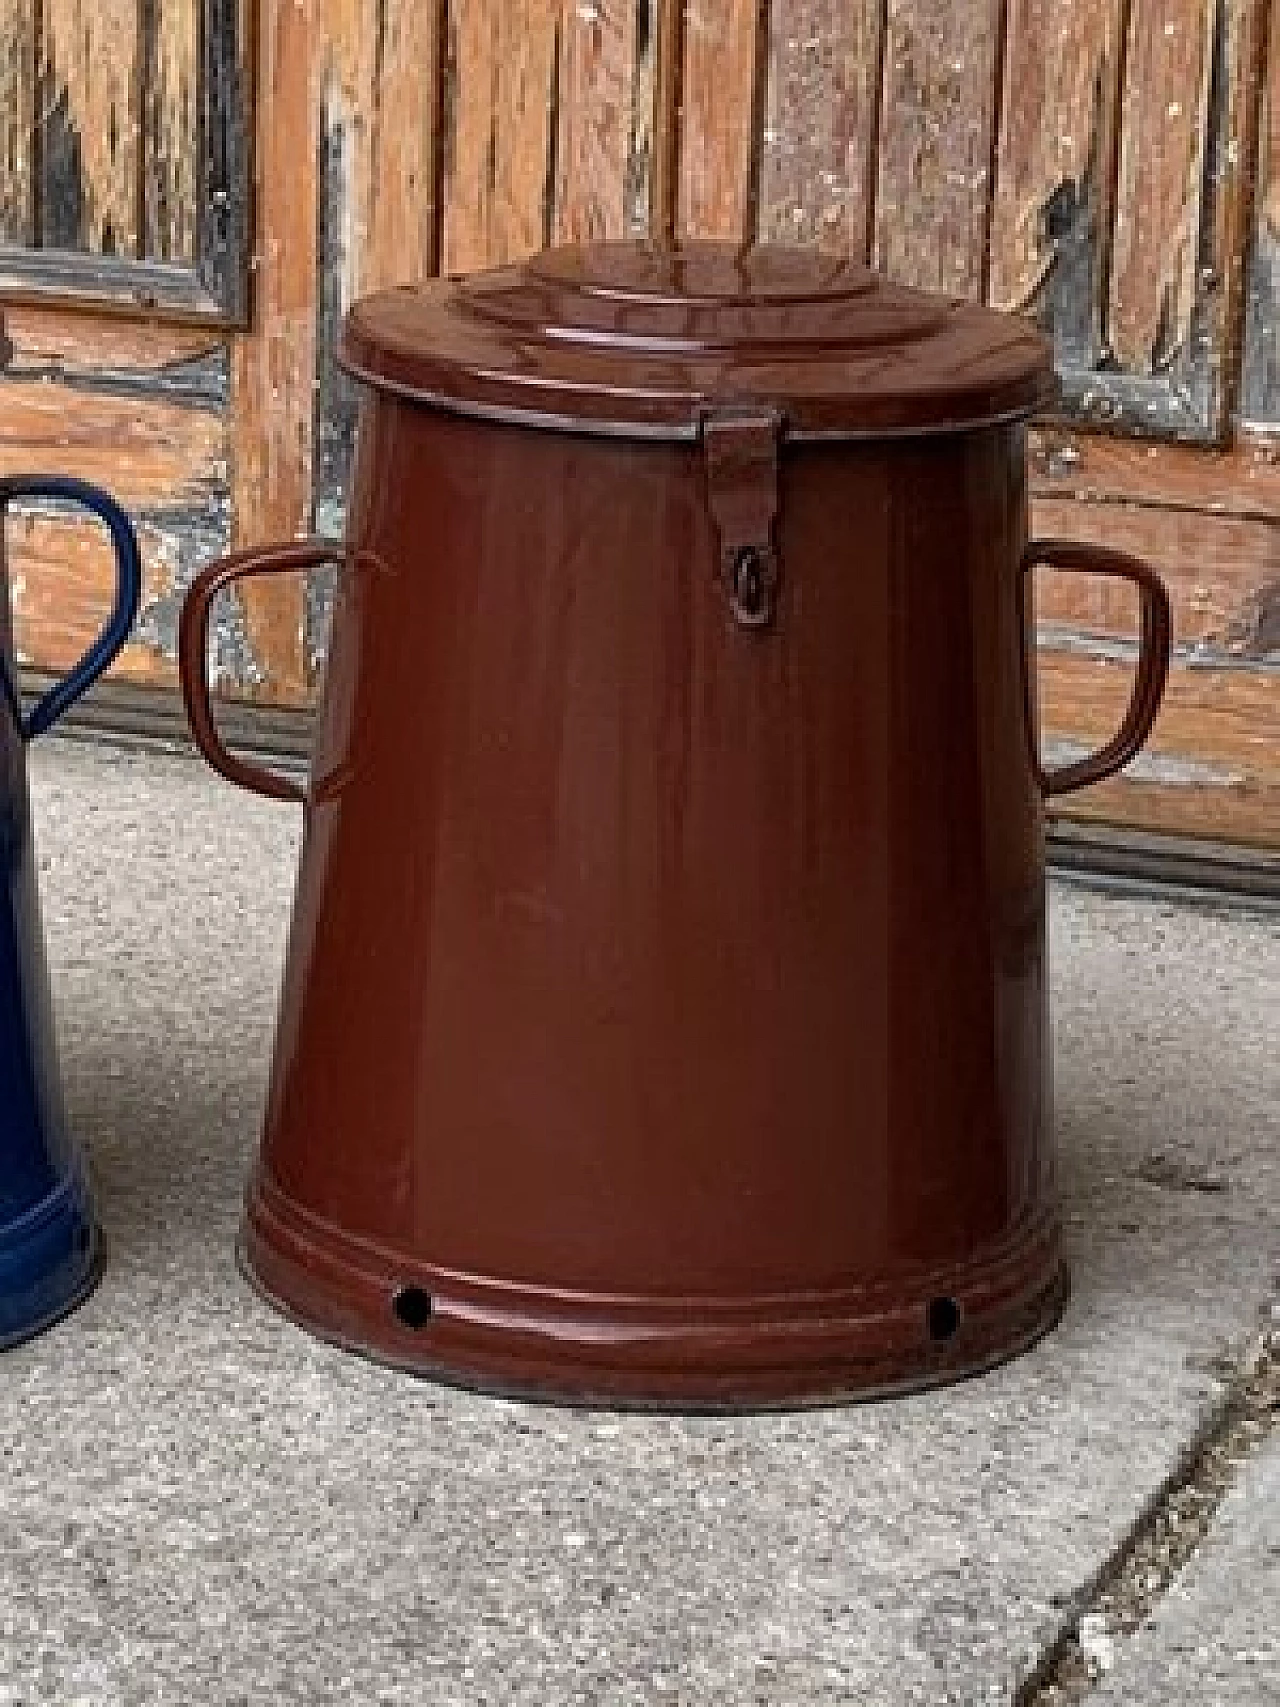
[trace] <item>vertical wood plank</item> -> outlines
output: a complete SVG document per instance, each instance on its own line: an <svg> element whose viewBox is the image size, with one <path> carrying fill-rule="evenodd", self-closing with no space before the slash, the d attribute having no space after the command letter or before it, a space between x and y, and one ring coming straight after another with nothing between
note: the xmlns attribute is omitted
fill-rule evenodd
<svg viewBox="0 0 1280 1707"><path fill-rule="evenodd" d="M197 200L200 182L200 87L202 75L201 0L142 0L142 95L143 253L149 258L178 263L194 264L197 251Z"/></svg>
<svg viewBox="0 0 1280 1707"><path fill-rule="evenodd" d="M1122 368L1147 375L1167 369L1189 339L1195 302L1206 145L1210 126L1209 92L1218 0L1146 0L1131 13L1122 99L1123 112L1108 320L1110 344Z"/></svg>
<svg viewBox="0 0 1280 1707"><path fill-rule="evenodd" d="M34 115L34 91L36 56L35 0L0 0L0 242L30 244L34 234L34 215L31 146Z"/></svg>
<svg viewBox="0 0 1280 1707"><path fill-rule="evenodd" d="M395 282L412 282L431 275L436 266L436 165L438 144L440 0L383 0L373 21L363 0L328 0L324 15L327 56L324 95L325 144L330 156L328 195L320 217L332 233L331 249L340 273L342 308L359 292Z"/></svg>
<svg viewBox="0 0 1280 1707"><path fill-rule="evenodd" d="M326 532L340 532L355 434L358 392L335 365L342 316L356 295L390 283L413 282L434 273L438 260L437 162L439 149L441 0L385 0L371 29L364 0L326 0L324 16L325 53L319 197L318 312L316 395L315 494L318 525ZM308 655L322 652L326 601L314 588L309 610Z"/></svg>
<svg viewBox="0 0 1280 1707"><path fill-rule="evenodd" d="M559 127L555 156L553 237L558 241L583 241L637 234L647 230L650 216L649 140L653 117L651 5L633 0L572 0L561 8L560 63L556 86L556 104Z"/></svg>
<svg viewBox="0 0 1280 1707"><path fill-rule="evenodd" d="M880 0L773 0L770 14L767 115L761 148L759 235L770 240L807 242L866 257L874 181L882 24Z"/></svg>
<svg viewBox="0 0 1280 1707"><path fill-rule="evenodd" d="M1005 311L1039 307L1043 319L1054 327L1059 351L1075 362L1092 364L1099 354L1103 332L1103 296L1110 245L1121 68L1122 0L1010 0L997 175L992 214L988 300Z"/></svg>
<svg viewBox="0 0 1280 1707"><path fill-rule="evenodd" d="M1270 6L1270 30L1266 78L1259 120L1253 235L1249 256L1242 384L1242 413L1245 420L1271 431L1280 429L1280 4Z"/></svg>
<svg viewBox="0 0 1280 1707"><path fill-rule="evenodd" d="M254 239L253 148L258 0L203 0L201 25L203 37L199 97L197 269L203 283L237 321L248 323L251 300L249 258Z"/></svg>
<svg viewBox="0 0 1280 1707"><path fill-rule="evenodd" d="M760 0L688 0L684 25L679 227L686 234L747 240L755 233L752 194L758 61L762 16Z"/></svg>
<svg viewBox="0 0 1280 1707"><path fill-rule="evenodd" d="M649 23L656 36L652 74L654 99L650 231L654 239L672 241L678 228L683 129L683 79L685 0L651 0Z"/></svg>
<svg viewBox="0 0 1280 1707"><path fill-rule="evenodd" d="M625 234L647 224L649 167L645 147L653 116L636 105L653 99L653 80L645 68L652 51L651 3L634 0L450 0L447 30L445 188L443 263L446 271L463 272L525 256L552 241Z"/></svg>
<svg viewBox="0 0 1280 1707"><path fill-rule="evenodd" d="M438 180L443 0L394 0L383 9L385 41L373 64L368 96L355 97L368 102L370 114L369 187L370 212L367 243L361 266L362 289L430 277L438 268Z"/></svg>
<svg viewBox="0 0 1280 1707"><path fill-rule="evenodd" d="M41 234L44 245L129 257L139 255L142 233L141 204L140 38L138 0L44 0L43 44L38 117L41 163Z"/></svg>
<svg viewBox="0 0 1280 1707"><path fill-rule="evenodd" d="M982 295L1001 30L1001 0L973 0L959 7L950 0L890 0L887 23L874 252L877 264L894 279L973 299Z"/></svg>
<svg viewBox="0 0 1280 1707"><path fill-rule="evenodd" d="M629 0L633 19L633 62L624 193L624 220L628 236L644 237L660 229L662 213L658 199L661 183L663 150L668 146L666 133L672 117L671 108L663 105L667 93L661 81L663 73L661 59L663 30L666 26L662 15L671 0Z"/></svg>
<svg viewBox="0 0 1280 1707"><path fill-rule="evenodd" d="M449 133L445 167L444 270L465 272L528 254L542 245L547 226L548 159L554 133L549 124L554 94L552 80L558 57L556 0L453 0L449 7L448 46Z"/></svg>
<svg viewBox="0 0 1280 1707"><path fill-rule="evenodd" d="M231 430L234 539L244 545L286 540L308 529L312 512L313 389L316 368L317 208L321 49L317 0L259 0L259 96L257 106L257 188L256 321L254 335L236 341L233 360ZM244 583L242 600L249 643L261 669L261 696L284 702L305 700L309 684L305 644L305 593L299 578L283 577Z"/></svg>
<svg viewBox="0 0 1280 1707"><path fill-rule="evenodd" d="M1230 433L1239 414L1245 330L1245 298L1255 196L1255 174L1259 148L1260 94L1266 72L1270 0L1221 0L1215 14L1210 55L1202 217L1204 228L1195 275L1198 332L1186 353L1185 365L1202 375L1215 396L1221 420L1220 441Z"/></svg>

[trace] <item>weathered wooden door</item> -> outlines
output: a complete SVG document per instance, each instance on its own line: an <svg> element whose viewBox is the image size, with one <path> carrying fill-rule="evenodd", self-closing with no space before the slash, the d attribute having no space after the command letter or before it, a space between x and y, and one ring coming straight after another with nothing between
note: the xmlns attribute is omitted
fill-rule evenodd
<svg viewBox="0 0 1280 1707"><path fill-rule="evenodd" d="M0 464L6 471L75 472L114 489L137 519L148 572L144 614L123 669L133 678L170 688L178 589L205 557L228 539L227 417L230 334L249 322L251 139L250 12L234 0L0 0L0 294L17 351L0 390ZM105 539L82 515L29 504L9 524L10 571L23 660L41 670L61 669L83 649L111 598L112 566Z"/></svg>
<svg viewBox="0 0 1280 1707"><path fill-rule="evenodd" d="M59 308L13 311L20 357L6 386L0 460L91 472L113 484L141 515L151 572L147 611L121 673L171 689L175 604L196 561L220 545L339 528L354 412L331 361L337 323L352 295L387 281L482 266L566 237L676 231L781 237L862 251L893 276L1035 315L1054 335L1065 403L1032 447L1037 528L1139 548L1163 568L1175 595L1178 659L1152 750L1124 779L1074 800L1069 809L1129 824L1280 850L1280 383L1280 154L1280 117L1279 0L331 0L186 0L9 0L3 64L10 94L0 284L57 294ZM1127 691L1133 617L1113 591L1045 579L1040 586L1046 743L1066 755L1108 730ZM226 691L275 707L306 703L324 647L324 600L314 588L259 587L219 625L219 658ZM58 663L88 621L102 568L86 540L70 555L41 517L23 522L20 604L32 662ZM221 239L201 235L217 197L253 213L251 292L233 214ZM112 252L109 286L85 256ZM256 96L246 75L256 22ZM89 298L114 290L111 318ZM248 135L258 154L250 197Z"/></svg>

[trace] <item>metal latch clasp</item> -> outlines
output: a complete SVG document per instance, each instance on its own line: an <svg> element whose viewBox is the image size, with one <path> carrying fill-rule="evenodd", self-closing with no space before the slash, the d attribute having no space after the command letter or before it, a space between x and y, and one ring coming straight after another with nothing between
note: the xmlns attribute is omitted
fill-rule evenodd
<svg viewBox="0 0 1280 1707"><path fill-rule="evenodd" d="M719 536L719 574L736 621L743 627L758 629L771 626L776 614L781 569L774 541L774 530L778 509L778 461L783 419L778 412L765 409L719 410L704 419L702 433L707 475L709 508Z"/></svg>

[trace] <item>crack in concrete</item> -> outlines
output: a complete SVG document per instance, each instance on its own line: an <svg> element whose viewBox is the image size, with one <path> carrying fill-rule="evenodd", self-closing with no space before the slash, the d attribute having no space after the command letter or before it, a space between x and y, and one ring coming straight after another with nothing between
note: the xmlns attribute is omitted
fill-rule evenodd
<svg viewBox="0 0 1280 1707"><path fill-rule="evenodd" d="M1113 1665L1117 1640L1132 1635L1149 1617L1198 1548L1244 1462L1256 1452L1280 1423L1280 1303L1263 1307L1264 1326L1235 1365L1223 1391L1171 1471L1112 1554L1073 1599L1060 1631L1013 1695L1013 1707L1073 1707L1090 1695Z"/></svg>

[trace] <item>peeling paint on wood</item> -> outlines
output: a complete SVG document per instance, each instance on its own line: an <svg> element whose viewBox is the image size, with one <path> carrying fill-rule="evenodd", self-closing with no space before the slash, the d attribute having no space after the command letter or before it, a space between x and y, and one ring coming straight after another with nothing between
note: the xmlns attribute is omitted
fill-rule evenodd
<svg viewBox="0 0 1280 1707"><path fill-rule="evenodd" d="M634 57L624 187L624 217L627 234L640 237L654 231L658 216L656 196L658 187L657 139L661 125L674 121L666 114L659 115L659 16L662 0L634 0L635 12Z"/></svg>
<svg viewBox="0 0 1280 1707"><path fill-rule="evenodd" d="M60 672L73 665L100 631L113 604L115 588L114 558L104 530L75 510L31 500L12 507L7 526L7 550L17 661ZM134 521L143 558L145 602L166 595L170 586L166 546L141 519ZM115 667L122 675L145 681L170 672L148 646L134 642L126 650Z"/></svg>
<svg viewBox="0 0 1280 1707"><path fill-rule="evenodd" d="M226 429L223 409L219 401L199 402L153 393L144 401L143 386L94 393L86 384L71 391L61 384L23 378L20 373L5 380L0 418L0 466L6 471L58 468L112 489L127 506L170 501L175 493L199 493L211 470L217 479L225 478Z"/></svg>
<svg viewBox="0 0 1280 1707"><path fill-rule="evenodd" d="M321 56L316 0L260 0L259 96L257 137L259 245L255 285L257 312L254 336L236 341L233 352L231 421L233 530L237 546L286 541L309 530L313 511L313 393L316 357L317 214ZM300 577L278 577L246 583L241 596L250 648L261 672L258 694L283 705L307 702L310 680L305 654L305 590Z"/></svg>
<svg viewBox="0 0 1280 1707"><path fill-rule="evenodd" d="M330 234L327 256L339 273L338 296L343 307L359 292L428 276L435 268L437 196L435 187L439 93L440 0L379 0L372 18L360 0L324 0L319 225Z"/></svg>
<svg viewBox="0 0 1280 1707"><path fill-rule="evenodd" d="M1124 0L1011 0L1008 16L1003 106L991 233L989 301L1003 310L1032 312L1053 335L1059 367L1093 367L1101 356L1103 303L1113 215L1112 182L1118 131Z"/></svg>
<svg viewBox="0 0 1280 1707"><path fill-rule="evenodd" d="M41 140L40 222L44 245L129 257L141 256L141 183L140 36L137 0L43 0L42 57L38 121Z"/></svg>
<svg viewBox="0 0 1280 1707"><path fill-rule="evenodd" d="M21 343L4 385L4 408L0 415L0 470L45 469L72 473L110 489L127 509L137 529L144 564L144 592L138 625L116 669L125 678L169 684L174 677L174 624L183 591L201 564L227 548L230 527L226 448L227 352L197 355L184 379L171 368L116 369L111 385L94 386L93 376L76 367L67 372ZM76 506L36 499L14 506L8 528L8 558L20 653L43 668L65 668L82 653L101 626L114 589L114 562L105 531Z"/></svg>
<svg viewBox="0 0 1280 1707"><path fill-rule="evenodd" d="M91 398L129 398L144 408L154 401L192 402L220 411L225 410L228 400L228 354L225 345L182 359L137 369L104 362L89 369L68 361L61 351L47 361L25 354L16 357L7 371L10 380L58 381L68 393L80 392ZM75 408L74 401L67 398L65 406Z"/></svg>
<svg viewBox="0 0 1280 1707"><path fill-rule="evenodd" d="M1222 650L1229 656L1252 662L1265 662L1280 665L1280 579L1271 579L1253 590L1227 625L1221 637Z"/></svg>
<svg viewBox="0 0 1280 1707"><path fill-rule="evenodd" d="M329 59L323 86L317 178L317 356L314 464L316 527L333 535L341 532L359 391L336 366L335 358L342 317L356 295L392 283L412 282L430 275L437 265L437 174L441 30L440 1L382 0L371 30L365 7L346 0L329 0L327 15ZM322 652L313 613L319 594L307 589L307 654Z"/></svg>
<svg viewBox="0 0 1280 1707"><path fill-rule="evenodd" d="M34 115L36 48L36 0L0 0L0 243L30 244L35 234L31 149Z"/></svg>
<svg viewBox="0 0 1280 1707"><path fill-rule="evenodd" d="M18 305L4 305L7 329L15 347L14 362L34 371L46 369L58 375L81 375L88 379L100 373L122 372L153 376L159 383L167 372L179 377L192 365L220 352L225 366L226 341L209 331L163 326L119 318L107 318Z"/></svg>
<svg viewBox="0 0 1280 1707"><path fill-rule="evenodd" d="M195 264L196 258L200 168L199 95L201 81L200 0L140 0L139 8L143 137L141 156L142 184L142 254L168 262Z"/></svg>
<svg viewBox="0 0 1280 1707"><path fill-rule="evenodd" d="M1124 6L1120 0L1064 0L1064 7L1046 7L1041 0L1011 0L998 178L992 216L991 299L1001 307L1030 309L1053 334L1066 412L1090 424L1167 439L1216 443L1225 431L1242 291L1243 228L1260 46L1258 0L1162 0L1150 6Z"/></svg>
<svg viewBox="0 0 1280 1707"><path fill-rule="evenodd" d="M344 105L329 89L321 113L317 247L318 252L314 471L316 522L321 531L335 535L341 533L347 481L354 444L359 397L356 385L338 368L335 358L343 315L356 292L356 269L360 253L353 230L359 184L353 183L351 132L343 117Z"/></svg>
<svg viewBox="0 0 1280 1707"><path fill-rule="evenodd" d="M199 84L199 122L197 132L198 189L195 226L199 278L227 321L240 326L247 322L250 298L249 264L252 243L253 179L253 75L250 59L259 0L204 0L200 32L203 54Z"/></svg>
<svg viewBox="0 0 1280 1707"><path fill-rule="evenodd" d="M222 302L215 300L195 270L147 261L73 252L0 246L0 289L6 301L31 306L83 306L181 324L222 323L233 317Z"/></svg>
<svg viewBox="0 0 1280 1707"><path fill-rule="evenodd" d="M1107 311L1107 335L1117 363L1125 371L1144 376L1165 373L1189 344L1196 298L1207 144L1209 139L1211 73L1221 46L1216 0L1150 0L1130 13L1123 89L1114 246Z"/></svg>
<svg viewBox="0 0 1280 1707"><path fill-rule="evenodd" d="M770 9L767 111L761 157L759 233L767 239L810 243L866 258L874 188L882 30L881 0L774 0Z"/></svg>
<svg viewBox="0 0 1280 1707"><path fill-rule="evenodd" d="M367 7L349 0L327 0L325 14L326 60L321 107L317 175L316 382L314 428L314 529L333 538L341 536L359 401L358 388L338 369L335 359L342 318L356 295L392 283L411 282L432 275L439 261L443 0L380 0L371 26ZM322 676L335 583L335 571L322 568L306 578L302 627L304 664L313 693Z"/></svg>

